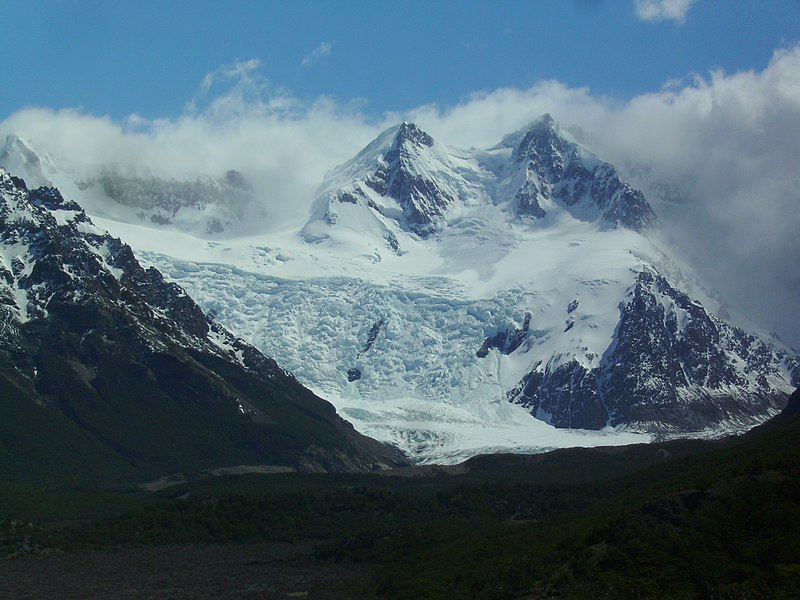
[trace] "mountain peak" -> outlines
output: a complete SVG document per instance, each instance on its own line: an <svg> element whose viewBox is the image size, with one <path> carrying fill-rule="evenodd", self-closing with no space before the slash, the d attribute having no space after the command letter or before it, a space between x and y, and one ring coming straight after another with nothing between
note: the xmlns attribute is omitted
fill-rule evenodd
<svg viewBox="0 0 800 600"><path fill-rule="evenodd" d="M397 228L424 238L442 229L450 218L475 206L508 205L513 216L531 222L552 214L569 213L572 218L582 221L597 220L603 228L620 226L639 231L656 219L643 194L625 183L612 166L602 161L561 130L553 117L546 112L522 129L504 137L500 144L485 152L456 150L436 141L414 123L407 121L386 130L350 161L328 174L309 222L322 224L304 228L304 239L311 240L325 239L328 226L350 227L345 223L372 223L389 246L397 253L396 231L390 235L386 228Z"/></svg>
<svg viewBox="0 0 800 600"><path fill-rule="evenodd" d="M528 125L525 129L521 131L522 135L518 144L514 148L513 157L517 162L533 157L539 157L555 155L565 156L573 145L561 135L558 126L550 114L546 113Z"/></svg>
<svg viewBox="0 0 800 600"><path fill-rule="evenodd" d="M25 180L28 187L33 188L52 185L50 181L43 175L42 162L38 154L24 141L16 135L9 134L0 152L0 167L4 168L9 172L21 177Z"/></svg>
<svg viewBox="0 0 800 600"><path fill-rule="evenodd" d="M528 125L528 130L535 129L542 129L557 130L558 128L556 122L550 114L551 113L545 113L533 121Z"/></svg>
<svg viewBox="0 0 800 600"><path fill-rule="evenodd" d="M499 143L489 150L495 150L503 148L512 149L515 157L523 139L530 134L539 132L539 134L546 133L556 136L563 136L559 125L549 113L544 113L521 128L517 130L505 135Z"/></svg>
<svg viewBox="0 0 800 600"><path fill-rule="evenodd" d="M24 147L27 151L27 145L23 142L21 138L14 134L7 134L5 142L2 151L0 151L0 155L4 155L8 152L16 147Z"/></svg>
<svg viewBox="0 0 800 600"><path fill-rule="evenodd" d="M434 143L433 138L428 134L422 130L415 124L411 122L403 122L398 126L394 141L394 145L398 147L407 142L414 143L421 146L432 147Z"/></svg>

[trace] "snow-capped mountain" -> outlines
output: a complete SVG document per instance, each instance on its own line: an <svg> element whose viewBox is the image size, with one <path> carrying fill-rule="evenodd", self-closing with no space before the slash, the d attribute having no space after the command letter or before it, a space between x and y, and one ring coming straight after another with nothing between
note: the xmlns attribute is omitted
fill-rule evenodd
<svg viewBox="0 0 800 600"><path fill-rule="evenodd" d="M722 424L755 422L781 405L796 363L783 352L714 316L661 273L663 269L677 270L648 237L638 235L657 223L654 212L641 192L630 187L615 170L562 133L548 114L525 129L505 137L501 143L488 151L459 151L447 148L410 123L389 130L354 159L333 172L322 187L313 216L303 231L306 241L332 244L347 231L385 238L394 251L438 232L437 244L448 247L470 216L495 214L468 236L488 241L489 223L499 223L509 228L505 244L531 251L531 259L560 266L569 254L582 263L590 259L584 252L559 250L544 253L540 239L558 240L560 236L586 236L569 244L607 252L602 264L592 261L594 277L573 263L565 266L574 276L530 278L531 267L519 256L515 284L534 295L541 295L557 280L573 295L560 303L561 316L543 319L538 313L551 314L552 300L518 304L516 323L496 326L479 346L478 359L497 353L501 371L521 359L529 369L505 395L546 421L560 427L598 428L620 425L651 431L696 431ZM508 261L489 243L484 258L472 253L478 267L492 271Z"/></svg>
<svg viewBox="0 0 800 600"><path fill-rule="evenodd" d="M436 142L413 124L404 123L399 126L386 131L352 160L330 174L316 203L313 216L302 233L310 241L326 234L325 227L335 227L341 222L341 227L357 230L362 227L383 232L390 247L399 252L392 229L396 227L416 234L421 238L428 237L440 228L445 219L479 198L481 191L472 179L476 176L476 166L443 145Z"/></svg>
<svg viewBox="0 0 800 600"><path fill-rule="evenodd" d="M265 220L263 207L254 196L251 186L240 172L230 169L220 177L203 174L184 174L181 178L157 176L139 165L123 164L89 165L80 163L66 165L64 160L32 149L29 144L16 136L9 135L0 153L0 166L13 174L20 174L31 189L44 186L55 186L69 197L80 197L82 206L95 215L133 223L138 223L205 236L224 237L233 233L241 234Z"/></svg>
<svg viewBox="0 0 800 600"><path fill-rule="evenodd" d="M800 376L796 353L754 327L702 286L657 234L658 220L646 198L617 172L545 116L486 150L461 150L447 146L409 122L386 131L350 161L330 172L320 187L307 222L298 230L217 241L198 235L157 235L137 221L97 220L133 245L139 257L181 284L215 318L260 349L333 404L363 432L401 447L421 461L454 461L476 453L495 450L534 451L552 447L633 442L659 435L705 435L747 428L778 412Z"/></svg>
<svg viewBox="0 0 800 600"><path fill-rule="evenodd" d="M304 470L360 470L382 467L404 461L397 453L357 433L336 414L332 406L306 390L272 360L206 316L196 303L176 284L166 282L156 268L142 269L130 247L95 226L76 202L64 199L55 188L28 189L23 181L0 169L0 389L24 401L18 412L5 396L0 434L11 447L37 447L37 431L25 428L19 415L35 413L37 422L47 421L49 437L82 440L110 462L136 466L141 475L258 463ZM44 463L72 465L69 451L63 456L46 455Z"/></svg>
<svg viewBox="0 0 800 600"><path fill-rule="evenodd" d="M410 232L423 239L441 231L447 222L487 204L501 207L519 220L544 221L539 227L556 222L565 215L579 220L600 222L603 227L624 227L639 231L656 221L654 213L642 194L623 181L615 169L565 137L549 115L545 115L525 129L505 137L500 144L488 151L462 151L439 143L412 123L404 123L385 132L353 159L329 174L318 195L311 218L302 231L303 238L312 242L354 231L362 237L366 233L383 240L394 252L403 252L397 233Z"/></svg>
<svg viewBox="0 0 800 600"><path fill-rule="evenodd" d="M526 129L521 139L519 131L504 139L496 151L512 149L511 174L503 182L508 194L513 194L513 208L517 215L539 218L546 216L545 203L551 211L556 201L576 216L592 220L598 218L606 224L617 225L639 231L655 222L654 213L641 192L624 182L613 166L603 162L574 142L565 138L549 115L545 115Z"/></svg>

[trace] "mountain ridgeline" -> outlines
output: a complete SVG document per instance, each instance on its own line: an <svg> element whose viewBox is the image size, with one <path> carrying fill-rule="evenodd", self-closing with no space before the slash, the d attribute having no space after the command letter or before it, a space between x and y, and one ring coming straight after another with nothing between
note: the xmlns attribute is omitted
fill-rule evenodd
<svg viewBox="0 0 800 600"><path fill-rule="evenodd" d="M313 225L317 219L331 226L338 224L343 204L367 207L376 219L388 225L392 220L403 229L422 238L429 237L446 226L447 217L463 208L487 202L504 207L520 219L536 220L564 210L583 220L598 220L608 227L623 227L640 231L656 222L655 214L641 192L624 182L613 166L598 159L575 142L567 140L550 115L545 115L524 131L509 135L497 146L487 151L462 151L440 144L413 123L404 123L385 132L354 159L329 174L319 196L316 211L303 233L313 240L320 233ZM396 236L387 236L387 243L394 249ZM342 227L353 226L344 221Z"/></svg>
<svg viewBox="0 0 800 600"><path fill-rule="evenodd" d="M155 268L143 269L128 246L95 227L79 205L63 198L56 188L27 189L24 182L0 169L0 383L2 406L0 464L7 479L71 476L116 479L139 479L179 472L243 465L262 465L302 471L355 471L381 468L405 462L401 454L357 433L329 404L312 394L270 359L209 318L179 286L167 282Z"/></svg>
<svg viewBox="0 0 800 600"><path fill-rule="evenodd" d="M508 137L490 150L457 150L441 144L409 122L385 132L351 161L331 172L320 190L315 211L302 233L310 243L323 243L355 228L364 237L380 238L397 254L421 239L441 243L470 215L481 214L481 228L499 219L512 237L515 229L543 237L563 233L579 238L568 246L582 245L588 223L595 228L591 233L615 245L617 266L631 263L622 281L604 264L592 275L567 282L573 299L551 329L541 323L549 298L532 306L517 306L517 314L525 314L524 323L490 329L475 356L485 361L492 350L501 362L529 365L526 372L506 390L506 398L556 427L595 429L620 426L660 434L694 432L721 427L746 428L779 411L800 375L800 363L790 350L764 340L720 318L678 285L692 281L646 235L660 223L643 193L628 184L611 164L604 162L563 132L548 114ZM524 283L529 265L546 259L565 263L563 256L542 258L532 253L516 266L520 291L538 295L554 282L540 277ZM591 330L600 328L598 311L589 309L577 298L603 294L609 292L603 300L613 327L599 345ZM487 234L475 235L486 251L486 269L494 268ZM622 254L636 256L632 262Z"/></svg>
<svg viewBox="0 0 800 600"><path fill-rule="evenodd" d="M65 178L62 162L43 152L36 151L25 141L14 135L9 135L0 151L0 165L10 173L21 176L31 188L46 187L58 187L63 195L79 197L82 207L96 216L123 220L142 225L199 234L216 238L262 223L265 217L264 208L255 201L253 188L242 173L230 168L221 176L190 174L169 177L153 174L149 168L140 165L116 164L93 166L67 167L71 174Z"/></svg>
<svg viewBox="0 0 800 600"><path fill-rule="evenodd" d="M798 352L747 320L704 284L669 245L653 201L546 114L487 149L458 149L442 142L412 122L387 129L350 160L328 172L311 203L309 217L299 230L249 238L246 215L269 209L252 203L258 194L233 170L222 181L201 179L173 180L126 175L119 165L98 166L95 173L72 176L53 158L11 138L0 156L0 165L15 166L23 177L57 182L109 228L116 223L146 225L159 233L138 235L136 248L169 279L173 278L216 319L210 322L189 298L179 301L191 315L171 325L161 304L171 305L154 270L133 277L124 269L135 261L127 246L91 232L88 218L68 201L51 210L59 227L82 227L81 239L107 274L90 283L118 294L137 294L146 316L127 317L129 323L155 321L184 332L173 341L180 357L193 355L243 357L221 331L223 325L254 345L243 355L271 356L305 385L327 397L359 431L396 446L421 462L457 462L476 454L500 450L535 451L588 442L588 434L554 430L593 430L592 444L623 440L743 431L778 413L800 379ZM9 334L54 315L59 296L29 279L31 266L48 260L7 256ZM78 302L61 302L72 315L83 315L80 353L98 327ZM98 359L71 359L73 378L94 385ZM177 228L193 235L181 237L180 259L162 242ZM51 265L52 280L68 282L78 267ZM29 387L44 390L31 369L14 363ZM138 360L162 383L153 354ZM224 241L208 217L224 213ZM45 191L24 192L34 198Z"/></svg>
<svg viewBox="0 0 800 600"><path fill-rule="evenodd" d="M781 352L775 353L761 340L708 314L702 305L672 286L658 273L647 271L640 273L620 307L621 317L612 343L598 367L588 369L574 360L551 370L538 363L508 395L510 399L560 426L569 427L576 423L585 428L598 428L623 424L663 434L700 430L717 423L752 425L760 420L765 411L772 415L785 405L785 395L774 391L775 380L789 369L794 382L798 376L798 362Z"/></svg>

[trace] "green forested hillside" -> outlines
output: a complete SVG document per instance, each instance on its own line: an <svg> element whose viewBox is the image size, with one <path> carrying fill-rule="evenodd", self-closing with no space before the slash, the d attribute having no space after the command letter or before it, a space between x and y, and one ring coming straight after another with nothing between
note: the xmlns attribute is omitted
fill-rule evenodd
<svg viewBox="0 0 800 600"><path fill-rule="evenodd" d="M482 456L455 468L414 468L387 474L286 474L209 477L171 486L155 494L121 492L116 514L107 494L93 498L85 492L79 509L61 501L62 511L85 518L94 501L96 517L55 531L47 524L59 515L56 508L44 505L28 529L5 530L2 548L6 555L20 552L21 540L27 540L27 554L109 552L125 548L192 548L250 548L252 544L295 544L304 539L311 543L311 554L285 560L310 576L317 568L335 568L352 575L332 597L443 598L796 598L800 579L800 451L800 414L782 416L743 437L715 442L683 441L615 449L574 449L536 456ZM331 597L311 586L309 596Z"/></svg>

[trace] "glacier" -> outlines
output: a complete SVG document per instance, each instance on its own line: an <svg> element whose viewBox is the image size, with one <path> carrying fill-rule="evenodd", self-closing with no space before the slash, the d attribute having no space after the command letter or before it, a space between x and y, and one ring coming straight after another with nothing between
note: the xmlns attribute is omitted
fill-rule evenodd
<svg viewBox="0 0 800 600"><path fill-rule="evenodd" d="M745 429L774 414L800 372L794 352L759 330L700 283L669 247L645 198L607 165L545 117L487 150L459 150L438 142L409 123L388 130L349 162L332 171L323 182L305 220L268 233L253 233L253 223L228 212L225 236L209 232L198 203L179 207L183 219L169 224L133 217L120 198L93 196L86 209L95 224L130 243L140 261L184 288L213 318L275 360L314 392L329 400L360 432L397 446L419 463L454 463L485 452L536 452L563 447L640 443L665 435L713 436ZM685 429L651 420L663 408L644 406L645 416L626 425L613 411L603 386L613 370L622 317L634 299L643 273L670 283L661 287L689 293L682 307L664 291L654 291L655 315L670 332L680 368L689 373L676 384L670 371L667 383L675 386L671 408L725 396L737 401L716 411L706 427L701 421ZM736 371L722 383L693 376L685 349L693 320L728 341L716 360ZM590 429L580 429L579 407L550 403L525 392L530 381L549 378L555 394L589 398L600 412ZM48 179L82 197L76 181L90 178L50 167ZM663 373L635 382L639 390L664 384ZM755 394L764 402L750 406L747 394ZM702 344L691 351L700 356L710 355ZM694 317L686 310L697 305Z"/></svg>

